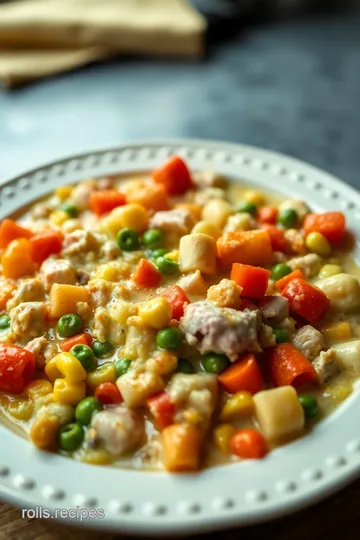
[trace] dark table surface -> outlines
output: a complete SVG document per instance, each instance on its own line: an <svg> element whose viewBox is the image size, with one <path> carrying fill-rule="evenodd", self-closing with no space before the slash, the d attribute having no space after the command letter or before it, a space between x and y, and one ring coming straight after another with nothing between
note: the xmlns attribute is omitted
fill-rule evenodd
<svg viewBox="0 0 360 540"><path fill-rule="evenodd" d="M249 29L233 41L214 46L203 63L139 60L115 60L99 65L95 65L12 92L0 91L0 179L66 154L75 153L100 146L113 145L136 139L176 137L196 137L226 140L254 145L290 154L327 170L356 187L360 186L360 15L351 15L289 21L285 24L279 22ZM337 539L340 535L347 540L358 539L360 518L358 510L359 486L358 482L333 498L297 515L270 524L227 533L222 538L232 540L243 534L250 539L267 537L280 539ZM30 529L20 518L19 511L0 505L0 538L39 538L55 540L62 537L112 540L114 536L80 534L50 523L36 521Z"/></svg>

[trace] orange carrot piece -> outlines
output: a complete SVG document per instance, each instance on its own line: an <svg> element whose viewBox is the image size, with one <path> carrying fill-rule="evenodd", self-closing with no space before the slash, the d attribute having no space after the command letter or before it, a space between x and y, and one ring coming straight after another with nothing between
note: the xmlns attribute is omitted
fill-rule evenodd
<svg viewBox="0 0 360 540"><path fill-rule="evenodd" d="M193 187L193 184L190 172L185 162L178 156L173 156L161 166L153 171L152 177L155 182L164 186L170 195L181 195Z"/></svg>
<svg viewBox="0 0 360 540"><path fill-rule="evenodd" d="M175 406L170 400L170 396L168 392L163 392L150 398L146 402L146 404L156 421L159 428L163 429L172 424L175 411Z"/></svg>
<svg viewBox="0 0 360 540"><path fill-rule="evenodd" d="M230 439L229 448L231 453L243 459L259 459L265 456L268 451L268 446L266 440L263 435L254 429L243 429L236 432Z"/></svg>
<svg viewBox="0 0 360 540"><path fill-rule="evenodd" d="M282 291L282 296L288 300L290 309L304 319L312 323L318 322L324 318L330 307L330 300L322 290L315 286L307 282L303 279L296 278L291 280Z"/></svg>
<svg viewBox="0 0 360 540"><path fill-rule="evenodd" d="M234 263L231 272L230 279L236 282L243 289L241 295L253 298L260 298L264 296L266 292L270 275L270 271L266 269L249 265L238 263Z"/></svg>
<svg viewBox="0 0 360 540"><path fill-rule="evenodd" d="M72 347L79 344L86 345L90 346L92 339L91 335L87 333L81 333L83 334L78 334L61 342L60 343L60 349L65 352L69 352Z"/></svg>
<svg viewBox="0 0 360 540"><path fill-rule="evenodd" d="M50 230L34 236L30 238L30 242L31 256L34 261L40 264L52 254L55 254L60 252L62 248L63 239L63 235L58 231L54 231L50 229Z"/></svg>
<svg viewBox="0 0 360 540"><path fill-rule="evenodd" d="M262 390L264 383L263 377L260 370L254 355L251 352L241 357L237 363L233 364L218 376L218 380L227 392L234 393L241 391L247 391L254 394Z"/></svg>
<svg viewBox="0 0 360 540"><path fill-rule="evenodd" d="M118 207L126 204L126 198L124 194L119 192L115 190L103 190L92 192L90 196L90 207L92 211L98 216L105 214Z"/></svg>
<svg viewBox="0 0 360 540"><path fill-rule="evenodd" d="M139 285L145 287L156 287L160 284L162 277L161 273L157 269L154 264L143 258L139 262L132 277L133 281Z"/></svg>
<svg viewBox="0 0 360 540"><path fill-rule="evenodd" d="M282 291L290 281L296 278L299 278L304 279L304 276L302 272L298 269L296 269L296 270L292 272L284 277L276 281L275 284L279 291Z"/></svg>
<svg viewBox="0 0 360 540"><path fill-rule="evenodd" d="M250 230L252 231L230 232L226 233L217 240L217 248L218 256L223 263L227 265L237 262L257 266L265 266L272 262L272 250L269 233L264 230Z"/></svg>
<svg viewBox="0 0 360 540"><path fill-rule="evenodd" d="M184 291L179 285L174 285L169 287L157 295L159 296L167 298L172 308L172 318L178 320L182 317L184 313L184 309L185 305L190 303L190 299L189 299Z"/></svg>
<svg viewBox="0 0 360 540"><path fill-rule="evenodd" d="M146 183L144 182L136 186L136 189L128 189L126 192L126 196L128 203L136 203L141 205L150 210L160 211L169 209L171 205L167 191L164 185L151 182Z"/></svg>
<svg viewBox="0 0 360 540"><path fill-rule="evenodd" d="M261 225L261 228L267 231L269 235L272 249L275 251L279 251L284 252L286 248L286 240L284 231L276 226L271 224L265 223Z"/></svg>
<svg viewBox="0 0 360 540"><path fill-rule="evenodd" d="M35 273L36 265L31 256L31 248L29 239L23 238L19 238L12 241L7 247L4 252L1 260L3 277L15 279L28 275Z"/></svg>
<svg viewBox="0 0 360 540"><path fill-rule="evenodd" d="M324 235L330 243L337 244L344 238L346 223L344 214L340 212L327 212L320 214L308 214L305 218L303 225L304 231L308 234L311 232L318 232Z"/></svg>
<svg viewBox="0 0 360 540"><path fill-rule="evenodd" d="M290 385L297 388L304 384L317 381L317 374L311 362L295 347L289 343L282 343L266 350L266 360L271 381L276 386L283 386Z"/></svg>
<svg viewBox="0 0 360 540"><path fill-rule="evenodd" d="M258 219L261 223L270 224L275 224L277 219L278 212L277 208L264 206L258 209Z"/></svg>
<svg viewBox="0 0 360 540"><path fill-rule="evenodd" d="M203 439L203 435L199 429L192 425L183 423L184 424L173 424L165 428L162 432L162 444L164 465L167 470L171 472L191 472L199 470L200 455Z"/></svg>
<svg viewBox="0 0 360 540"><path fill-rule="evenodd" d="M12 240L19 238L29 238L34 234L30 230L25 228L21 226L11 219L5 219L1 222L0 229L0 249L6 248Z"/></svg>

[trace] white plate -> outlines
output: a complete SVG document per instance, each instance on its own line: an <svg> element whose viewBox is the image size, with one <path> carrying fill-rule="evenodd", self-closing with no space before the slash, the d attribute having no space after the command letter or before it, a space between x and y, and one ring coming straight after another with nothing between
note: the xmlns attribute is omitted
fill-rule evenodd
<svg viewBox="0 0 360 540"><path fill-rule="evenodd" d="M41 507L52 511L56 509L87 508L103 509L106 517L81 521L88 527L97 527L145 534L176 533L191 533L253 523L280 516L318 501L357 477L360 469L360 397L356 392L335 413L316 427L311 434L277 450L261 461L250 461L209 469L194 475L174 475L91 466L53 454L39 452L28 442L0 425L0 495L2 499L28 508ZM53 163L14 178L0 187L0 218L63 184L72 183L87 177L152 169L173 154L180 154L195 169L213 169L238 181L242 180L264 188L304 199L316 210L345 210L349 228L358 232L360 225L360 197L354 190L327 174L300 162L277 154L244 146L203 141L181 140L169 142L134 144L109 150L96 151ZM78 524L80 520L68 518L68 522Z"/></svg>

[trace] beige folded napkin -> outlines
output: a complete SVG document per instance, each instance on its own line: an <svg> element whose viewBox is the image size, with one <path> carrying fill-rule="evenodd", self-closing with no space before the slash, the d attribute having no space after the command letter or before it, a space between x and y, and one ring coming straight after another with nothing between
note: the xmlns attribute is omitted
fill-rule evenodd
<svg viewBox="0 0 360 540"><path fill-rule="evenodd" d="M184 0L22 0L0 5L0 81L10 87L63 71L119 53L143 53L151 55L180 56L199 58L203 54L206 20Z"/></svg>

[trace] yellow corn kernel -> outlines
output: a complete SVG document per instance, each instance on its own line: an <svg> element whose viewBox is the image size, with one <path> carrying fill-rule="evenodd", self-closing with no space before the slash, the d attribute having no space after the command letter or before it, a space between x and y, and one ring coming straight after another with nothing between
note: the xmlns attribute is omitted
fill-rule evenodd
<svg viewBox="0 0 360 540"><path fill-rule="evenodd" d="M64 185L65 186L61 186L55 190L55 195L62 201L63 201L70 197L74 188L72 186L68 186Z"/></svg>
<svg viewBox="0 0 360 540"><path fill-rule="evenodd" d="M109 464L112 460L112 458L108 451L104 449L99 448L97 449L81 449L77 455L77 458L82 462L93 465L104 465Z"/></svg>
<svg viewBox="0 0 360 540"><path fill-rule="evenodd" d="M7 406L7 411L10 415L18 420L26 421L30 419L33 413L34 407L32 401L29 399L15 399L9 403L8 408Z"/></svg>
<svg viewBox="0 0 360 540"><path fill-rule="evenodd" d="M245 416L249 416L253 413L254 407L253 399L251 393L245 391L241 391L231 396L227 401L223 407L220 416L220 420L225 422L237 419Z"/></svg>
<svg viewBox="0 0 360 540"><path fill-rule="evenodd" d="M342 268L337 264L327 264L323 266L322 267L319 272L319 276L323 278L331 277L331 276L342 273Z"/></svg>
<svg viewBox="0 0 360 540"><path fill-rule="evenodd" d="M165 254L165 258L166 258L173 261L178 262L179 258L179 250L173 250Z"/></svg>
<svg viewBox="0 0 360 540"><path fill-rule="evenodd" d="M135 230L138 234L147 229L149 219L147 211L141 204L133 203L116 208L108 215L101 219L99 223L101 232L115 236L120 229L125 228L129 228Z"/></svg>
<svg viewBox="0 0 360 540"><path fill-rule="evenodd" d="M66 220L70 219L70 217L68 213L61 210L55 210L57 211L53 211L50 215L49 218L52 224L58 226L62 225Z"/></svg>
<svg viewBox="0 0 360 540"><path fill-rule="evenodd" d="M61 422L59 418L55 415L41 415L40 417L36 418L31 427L29 435L32 442L39 448L45 450L50 450L56 448L57 437L61 426Z"/></svg>
<svg viewBox="0 0 360 540"><path fill-rule="evenodd" d="M86 386L84 381L76 382L70 382L65 379L56 379L54 383L53 394L53 398L55 402L57 402L71 405L75 405L86 396Z"/></svg>
<svg viewBox="0 0 360 540"><path fill-rule="evenodd" d="M107 362L102 365L92 372L88 373L87 378L87 383L89 387L93 390L103 382L115 382L117 378L116 374L116 370L114 364L110 362Z"/></svg>
<svg viewBox="0 0 360 540"><path fill-rule="evenodd" d="M352 338L352 332L351 327L349 323L345 321L340 322L332 323L322 327L321 331L325 339L326 343L331 343L335 342L342 341Z"/></svg>
<svg viewBox="0 0 360 540"><path fill-rule="evenodd" d="M44 397L52 392L52 386L50 382L45 380L40 379L38 380L34 380L30 382L27 386L25 390L27 395L32 401L36 401L40 398Z"/></svg>
<svg viewBox="0 0 360 540"><path fill-rule="evenodd" d="M244 192L243 197L245 200L254 204L257 206L261 206L265 204L266 200L264 195L260 192L255 190L249 190Z"/></svg>
<svg viewBox="0 0 360 540"><path fill-rule="evenodd" d="M62 375L66 378L69 383L76 383L85 380L87 375L86 371L79 360L74 356L68 352L62 352L54 358L56 362L56 366Z"/></svg>
<svg viewBox="0 0 360 540"><path fill-rule="evenodd" d="M305 244L310 251L324 257L328 256L331 252L331 247L328 241L325 236L318 232L312 232L307 235L305 240Z"/></svg>
<svg viewBox="0 0 360 540"><path fill-rule="evenodd" d="M45 368L45 373L49 380L53 382L54 381L62 377L62 373L59 370L56 364L56 357L54 357L46 363Z"/></svg>
<svg viewBox="0 0 360 540"><path fill-rule="evenodd" d="M193 234L199 233L206 234L210 236L216 240L221 236L222 232L220 228L216 225L210 222L203 220L196 223L191 232Z"/></svg>
<svg viewBox="0 0 360 540"><path fill-rule="evenodd" d="M224 453L229 453L229 443L231 438L236 432L236 428L229 424L220 424L214 429L213 436L213 440L216 447Z"/></svg>
<svg viewBox="0 0 360 540"><path fill-rule="evenodd" d="M161 297L155 297L146 302L140 306L138 314L148 326L159 330L163 328L168 326L172 317L172 309L170 304L167 298Z"/></svg>

